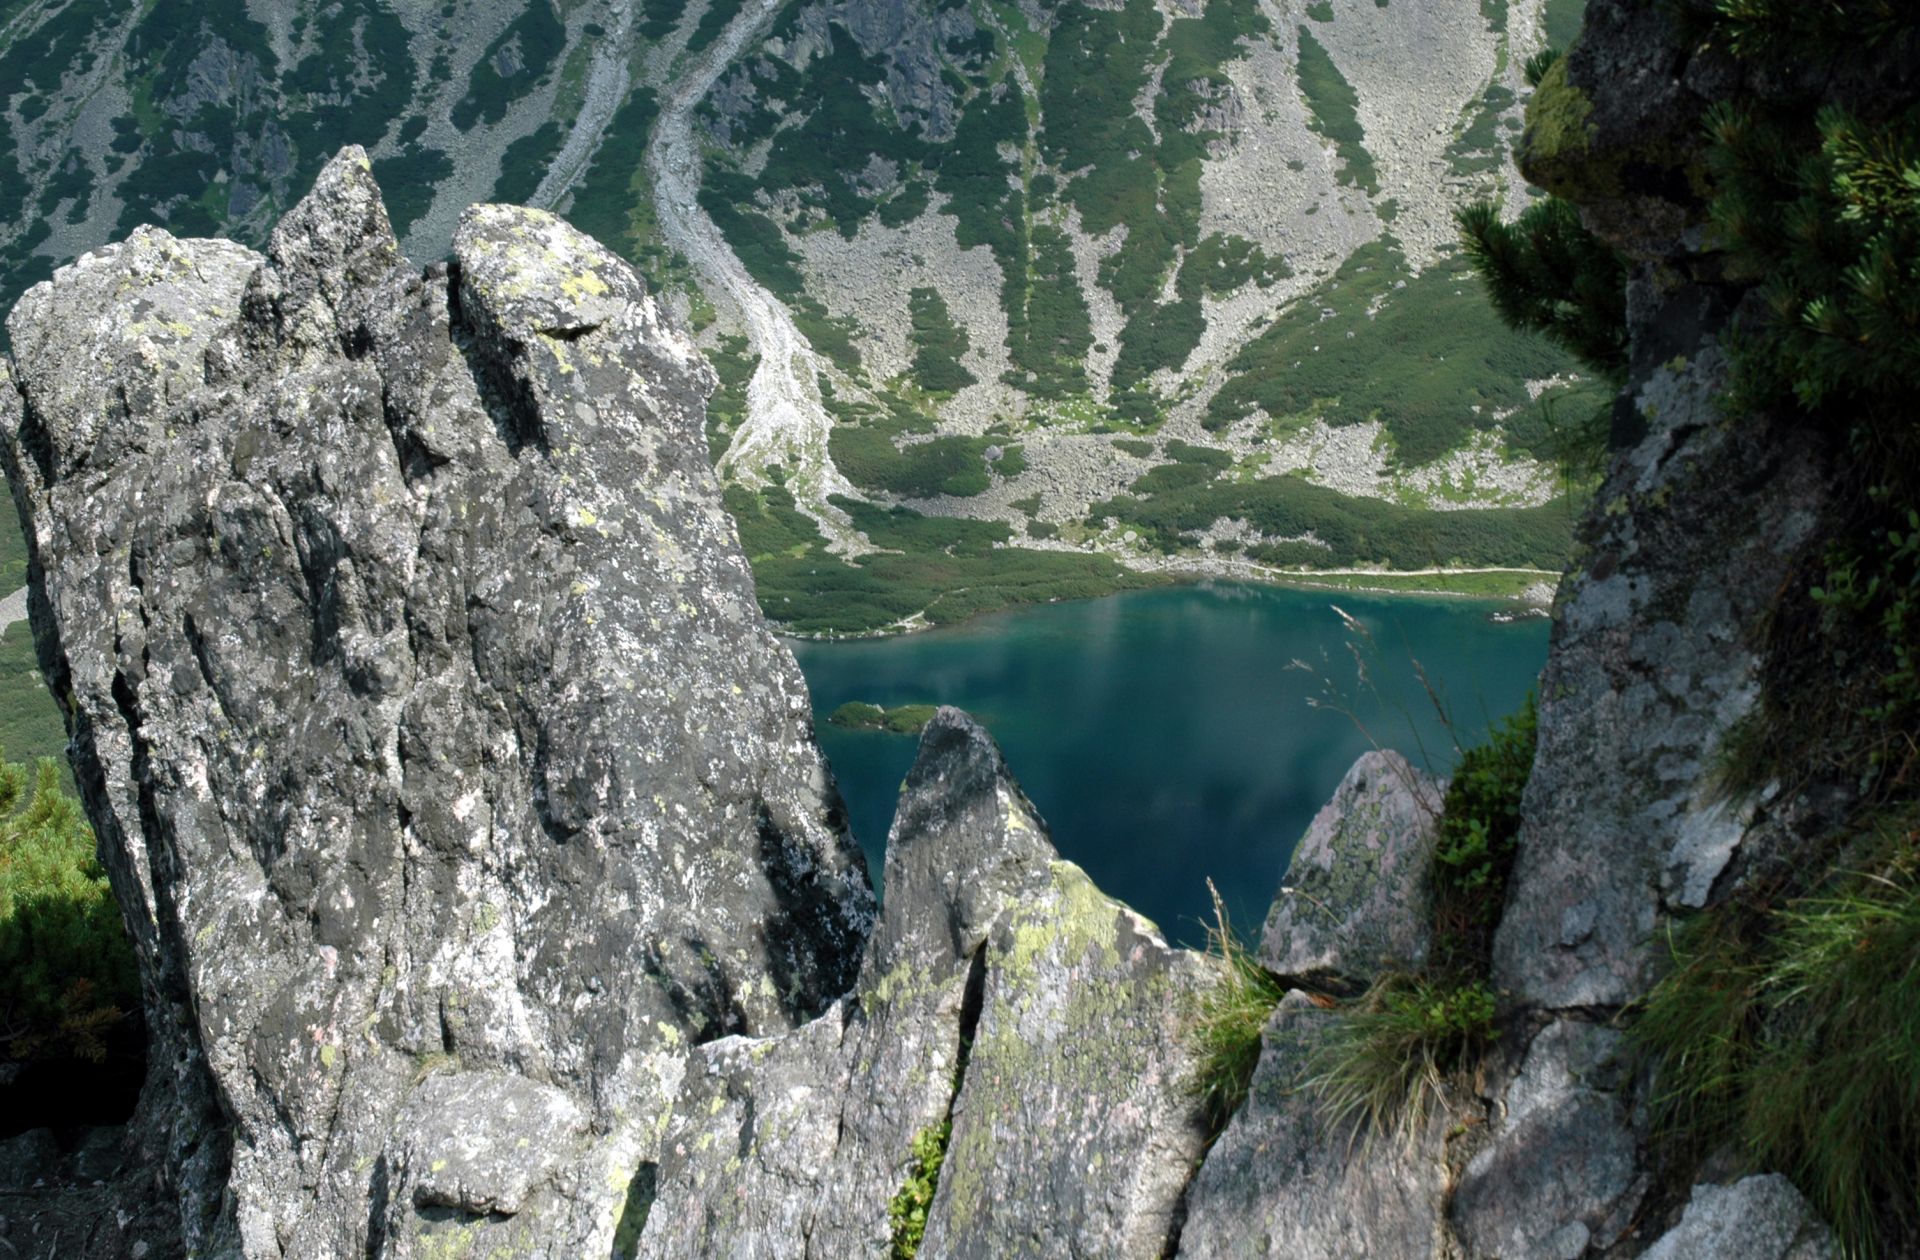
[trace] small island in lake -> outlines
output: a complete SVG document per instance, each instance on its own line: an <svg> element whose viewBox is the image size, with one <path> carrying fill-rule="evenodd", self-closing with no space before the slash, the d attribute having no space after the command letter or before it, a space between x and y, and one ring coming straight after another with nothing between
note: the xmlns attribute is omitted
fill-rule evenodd
<svg viewBox="0 0 1920 1260"><path fill-rule="evenodd" d="M865 702L851 701L838 706L827 718L832 725L852 729L882 731L905 735L918 735L935 714L938 706L926 704L903 705L891 709Z"/></svg>

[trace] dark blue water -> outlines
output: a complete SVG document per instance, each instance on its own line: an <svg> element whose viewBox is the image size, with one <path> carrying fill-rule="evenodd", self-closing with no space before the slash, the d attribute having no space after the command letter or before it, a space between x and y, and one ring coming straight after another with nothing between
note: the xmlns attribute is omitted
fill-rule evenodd
<svg viewBox="0 0 1920 1260"><path fill-rule="evenodd" d="M1490 721L1519 707L1544 662L1548 628L1543 620L1497 625L1487 615L1497 605L1465 600L1387 598L1224 584L1163 589L999 613L955 627L900 638L791 645L810 683L824 745L876 877L898 790L916 750L913 738L831 727L825 716L844 701L954 704L969 710L993 732L1064 856L1085 868L1104 891L1130 903L1182 944L1202 941L1209 875L1220 888L1238 925L1256 934L1296 840L1354 760L1377 741L1445 774L1455 758L1455 741L1418 678L1416 659L1448 709L1460 743L1478 742ZM1350 630L1335 604L1368 632Z"/></svg>

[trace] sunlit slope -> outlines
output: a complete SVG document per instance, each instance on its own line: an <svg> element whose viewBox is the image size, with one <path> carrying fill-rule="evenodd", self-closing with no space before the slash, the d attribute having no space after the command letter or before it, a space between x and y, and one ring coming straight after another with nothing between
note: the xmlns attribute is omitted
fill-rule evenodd
<svg viewBox="0 0 1920 1260"><path fill-rule="evenodd" d="M1581 0L1327 0L1012 4L989 0L577 3L161 0L131 9L97 0L0 1L0 96L10 123L0 165L0 304L71 256L153 221L183 235L259 236L341 143L367 145L407 249L422 262L441 255L459 210L479 199L554 207L626 255L676 298L721 371L709 432L748 532L781 544L756 556L763 580L845 629L835 599L860 604L859 627L965 606L1113 586L1124 562L1258 572L1270 567L1557 566L1566 542L1552 434L1590 401L1563 356L1498 326L1453 250L1452 209L1475 196L1525 197L1508 155L1520 125L1525 57L1576 32ZM663 116L696 74L714 81L689 103L692 177L662 189L647 165ZM815 563L830 540L844 554L892 550L942 565L889 576ZM1438 511L1472 514L1435 531L1421 523ZM769 402L769 378L799 382Z"/></svg>

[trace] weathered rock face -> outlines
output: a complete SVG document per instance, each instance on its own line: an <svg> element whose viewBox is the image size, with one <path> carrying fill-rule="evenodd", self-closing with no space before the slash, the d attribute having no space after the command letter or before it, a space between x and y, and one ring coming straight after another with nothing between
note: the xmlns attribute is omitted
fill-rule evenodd
<svg viewBox="0 0 1920 1260"><path fill-rule="evenodd" d="M1644 1253L1644 1260L1679 1260L1693 1256L1739 1256L1759 1260L1827 1260L1837 1254L1830 1231L1812 1216L1804 1199L1784 1176L1771 1174L1744 1178L1730 1185L1703 1184L1696 1186L1680 1222Z"/></svg>
<svg viewBox="0 0 1920 1260"><path fill-rule="evenodd" d="M873 917L873 898L813 734L804 682L763 621L706 458L700 423L711 374L624 264L547 214L480 206L460 226L452 267L415 272L400 257L363 155L349 149L275 232L267 254L145 230L66 269L25 297L9 321L18 365L1 395L5 458L34 554L33 610L43 661L73 723L75 771L139 947L155 1044L143 1129L150 1159L175 1172L187 1246L255 1255L604 1254L690 1041L777 1032L818 1013L852 983Z"/></svg>
<svg viewBox="0 0 1920 1260"><path fill-rule="evenodd" d="M1447 1172L1443 1138L1450 1118L1442 1111L1408 1139L1366 1133L1329 1115L1310 1082L1315 1052L1325 1041L1333 1015L1296 990L1289 993L1270 1018L1248 1100L1211 1148L1189 1191L1180 1255L1198 1260L1287 1260L1293 1258L1423 1257L1434 1254L1440 1240Z"/></svg>
<svg viewBox="0 0 1920 1260"><path fill-rule="evenodd" d="M1184 992L1209 978L1205 959L1167 946L1147 923L1097 892L1079 869L1057 859L1040 821L984 731L959 711L943 709L927 729L888 842L886 908L857 991L810 1026L770 1039L725 1038L695 1054L663 1144L655 1198L637 1248L641 1256L837 1257L886 1255L891 1235L888 1206L910 1171L914 1136L950 1120L951 1134L919 1255L927 1257L1019 1256L1160 1257L1173 1237L1176 1206L1206 1137L1186 1080L1191 1067L1179 1030Z"/></svg>
<svg viewBox="0 0 1920 1260"><path fill-rule="evenodd" d="M1357 761L1296 846L1283 884L1268 916L1261 940L1260 961L1278 976L1322 978L1332 984L1375 976L1389 968L1413 969L1425 961L1430 944L1432 851L1445 787L1397 753L1383 750L1365 754Z"/></svg>
<svg viewBox="0 0 1920 1260"><path fill-rule="evenodd" d="M1180 1254L1197 1258L1427 1256L1440 1237L1447 1173L1443 1139L1450 1117L1436 1112L1421 1131L1405 1137L1371 1134L1328 1112L1311 1081L1335 1015L1298 988L1289 992L1268 1021L1247 1102L1214 1143L1189 1190ZM1339 991L1359 991L1387 972L1413 972L1427 959L1432 929L1429 870L1444 786L1395 753L1377 751L1360 757L1296 847L1260 940L1260 962L1292 983Z"/></svg>
<svg viewBox="0 0 1920 1260"><path fill-rule="evenodd" d="M1651 370L1630 393L1647 435L1618 458L1582 539L1585 551L1563 587L1549 663L1540 688L1539 753L1523 806L1525 821L1509 904L1496 943L1496 981L1544 1007L1620 1005L1648 984L1655 926L1666 912L1705 906L1744 840L1752 815L1718 802L1713 767L1723 736L1758 698L1758 629L1796 551L1811 534L1826 503L1827 467L1811 440L1780 430L1756 440L1756 423L1726 418L1717 404L1727 385L1725 358L1708 329L1699 340ZM1730 485L1743 488L1741 512L1726 512L1723 496Z"/></svg>

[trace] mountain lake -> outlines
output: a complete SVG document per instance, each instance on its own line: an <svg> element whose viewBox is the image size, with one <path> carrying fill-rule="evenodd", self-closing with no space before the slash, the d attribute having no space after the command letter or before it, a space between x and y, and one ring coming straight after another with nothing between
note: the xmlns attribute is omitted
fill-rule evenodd
<svg viewBox="0 0 1920 1260"><path fill-rule="evenodd" d="M1083 867L1102 889L1152 919L1177 944L1201 945L1211 915L1206 880L1212 877L1243 936L1256 937L1294 845L1356 758L1377 743L1443 775L1490 724L1521 706L1545 661L1549 624L1543 617L1496 623L1490 615L1513 604L1463 598L1388 596L1226 583L1204 583L1017 609L893 639L790 642L811 688L820 735L877 884L897 794L916 752L914 736L831 726L827 716L844 702L958 705L992 732L1063 856Z"/></svg>

